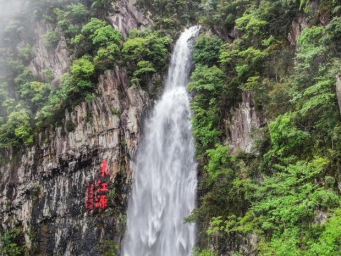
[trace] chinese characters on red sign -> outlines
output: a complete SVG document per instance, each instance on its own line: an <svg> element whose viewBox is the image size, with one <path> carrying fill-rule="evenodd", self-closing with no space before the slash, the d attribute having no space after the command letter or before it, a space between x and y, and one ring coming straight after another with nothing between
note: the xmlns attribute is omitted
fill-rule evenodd
<svg viewBox="0 0 341 256"><path fill-rule="evenodd" d="M102 162L100 171L101 177L106 177L104 176L109 175L109 172L107 170L108 166L106 160L102 160L104 161Z"/></svg>
<svg viewBox="0 0 341 256"><path fill-rule="evenodd" d="M97 181L97 183L91 183L91 184L87 186L86 190L85 207L87 209L92 210L96 208L100 209L104 209L108 207L108 202L107 193L109 192L108 183L100 179L103 178L107 177L110 175L108 171L108 165L106 160L103 160L100 167L101 167L99 171L100 180Z"/></svg>

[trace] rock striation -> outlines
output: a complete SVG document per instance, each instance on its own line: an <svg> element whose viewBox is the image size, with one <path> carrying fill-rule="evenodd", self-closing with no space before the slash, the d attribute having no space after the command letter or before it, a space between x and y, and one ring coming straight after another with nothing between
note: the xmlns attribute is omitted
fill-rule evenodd
<svg viewBox="0 0 341 256"><path fill-rule="evenodd" d="M336 94L337 98L340 111L341 114L341 75L339 74L337 74L336 77L337 78L336 85Z"/></svg>
<svg viewBox="0 0 341 256"><path fill-rule="evenodd" d="M0 206L1 223L4 229L16 227L21 227L25 236L26 246L46 255L100 255L100 245L112 240L119 244L125 225L125 210L131 177L131 170L134 164L134 157L140 136L140 124L143 112L149 104L148 96L141 90L128 87L126 72L117 68L100 76L98 85L99 95L91 102L84 102L71 111L65 111L65 127L60 127L41 133L35 146L22 156L17 162L13 159L1 167ZM107 160L109 175L108 179L109 187L108 208L90 210L85 207L86 188L88 184L97 182L100 165L103 160ZM67 131L66 123L73 123L73 131ZM38 248L31 248L38 245Z"/></svg>
<svg viewBox="0 0 341 256"><path fill-rule="evenodd" d="M22 152L13 152L13 148L0 153L0 236L7 230L18 227L22 232L26 247L33 255L100 255L119 244L125 229L125 214L135 156L141 134L140 126L145 112L151 103L147 93L139 89L129 87L129 81L126 70L117 67L107 71L99 77L96 93L91 101L85 101L72 109L66 110L61 126L43 131L35 139L35 146ZM72 59L65 40L62 36L56 48L52 49L45 46L43 35L54 28L40 20L34 29L35 44L33 48L35 56L28 68L35 74L46 80L49 72L55 79L51 82L57 87L63 74L68 71ZM126 36L130 29L150 25L151 21L136 10L131 0L120 0L115 5L115 11L107 18ZM86 203L89 185L93 184L97 187L101 178L108 184L107 207L90 209ZM103 178L99 175L104 159L107 163L109 175Z"/></svg>
<svg viewBox="0 0 341 256"><path fill-rule="evenodd" d="M68 50L65 38L62 36L56 48L54 49L50 49L45 46L45 40L42 36L53 29L51 25L43 21L38 21L36 25L34 32L34 37L36 42L33 47L34 57L29 66L29 68L33 74L40 77L45 80L48 80L49 71L50 72L54 80L51 82L56 86L60 80L61 76L66 72L67 72L71 63L70 54Z"/></svg>
<svg viewBox="0 0 341 256"><path fill-rule="evenodd" d="M251 92L242 92L242 100L236 108L230 110L230 114L229 119L224 120L225 131L226 137L224 144L229 145L231 150L235 153L241 150L247 153L251 153L253 150L254 142L255 138L258 138L257 131L263 126L265 121L263 116L256 112L254 99Z"/></svg>
<svg viewBox="0 0 341 256"><path fill-rule="evenodd" d="M148 28L153 23L150 17L151 13L144 14L137 10L135 6L136 0L119 0L112 4L114 11L107 17L115 29L121 31L124 37L127 37L130 30L134 28L141 28L139 29Z"/></svg>

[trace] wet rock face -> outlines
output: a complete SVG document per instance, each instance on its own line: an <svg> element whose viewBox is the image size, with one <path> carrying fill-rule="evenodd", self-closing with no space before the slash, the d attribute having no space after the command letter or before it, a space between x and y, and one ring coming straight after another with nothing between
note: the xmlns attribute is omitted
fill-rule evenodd
<svg viewBox="0 0 341 256"><path fill-rule="evenodd" d="M115 11L108 16L109 21L111 22L115 29L121 31L124 37L127 37L130 30L134 28L141 28L141 29L149 27L153 23L149 16L151 14L143 14L137 10L137 9L134 5L136 2L136 0L118 0L112 4L114 10Z"/></svg>
<svg viewBox="0 0 341 256"><path fill-rule="evenodd" d="M48 73L51 72L54 78L52 84L57 85L62 75L67 72L69 67L71 63L70 56L65 39L62 35L59 42L55 49L50 49L45 46L45 40L43 37L47 32L53 30L52 25L47 23L43 21L36 22L36 27L34 31L34 36L37 42L33 45L34 58L30 64L29 67L33 74L47 80Z"/></svg>
<svg viewBox="0 0 341 256"><path fill-rule="evenodd" d="M100 94L93 101L88 103L84 102L70 112L66 111L65 116L65 125L45 132L39 136L37 144L14 163L15 158L0 168L0 200L1 204L0 209L1 225L4 230L16 226L22 227L27 247L39 253L46 255L98 255L113 241L119 244L125 227L125 211L131 178L131 170L134 164L133 160L140 136L140 124L143 111L150 104L146 93L140 90L129 88L127 84L127 76L123 70L116 68L100 77L98 86ZM108 183L108 206L103 209L97 206L94 210L86 209L86 201L87 187L93 183L97 190L99 180ZM109 175L103 178L99 172L103 160L107 161ZM72 131L67 131L67 123L72 126Z"/></svg>
<svg viewBox="0 0 341 256"><path fill-rule="evenodd" d="M288 34L288 39L291 44L292 45L296 45L299 37L304 29L308 26L308 23L305 16L300 16L298 17L292 21L292 26L291 30Z"/></svg>
<svg viewBox="0 0 341 256"><path fill-rule="evenodd" d="M225 120L225 133L227 137L226 141L223 143L230 146L231 150L234 152L241 150L251 154L254 144L254 140L256 136L255 130L259 129L264 123L264 118L260 114L256 113L254 100L251 92L244 92L242 95L242 101L237 108L231 110L229 119Z"/></svg>
<svg viewBox="0 0 341 256"><path fill-rule="evenodd" d="M336 85L336 93L339 106L340 112L341 114L341 75L339 74L336 75L337 80Z"/></svg>

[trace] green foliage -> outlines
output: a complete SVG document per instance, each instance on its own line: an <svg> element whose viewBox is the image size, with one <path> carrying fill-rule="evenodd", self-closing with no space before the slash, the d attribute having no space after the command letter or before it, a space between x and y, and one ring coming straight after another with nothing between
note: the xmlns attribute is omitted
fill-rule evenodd
<svg viewBox="0 0 341 256"><path fill-rule="evenodd" d="M149 61L139 61L137 64L137 69L135 72L134 70L132 82L140 82L144 80L147 80L150 75L156 73L156 71L153 66Z"/></svg>
<svg viewBox="0 0 341 256"><path fill-rule="evenodd" d="M308 28L304 30L299 38L298 42L300 46L300 53L296 56L299 58L300 62L298 66L297 65L297 69L301 69L303 70L315 67L318 67L312 63L317 60L323 53L326 49L325 45L321 45L319 44L321 37L322 39L324 29L321 27L313 26L315 27Z"/></svg>
<svg viewBox="0 0 341 256"><path fill-rule="evenodd" d="M156 32L150 32L146 31L141 33L133 30L130 32L130 36L123 45L122 53L125 60L130 62L131 69L133 70L133 82L139 82L143 85L147 83L148 79L152 74L156 73L157 69L160 73L165 72L168 62L169 50L169 46L172 40L168 37L162 36Z"/></svg>
<svg viewBox="0 0 341 256"><path fill-rule="evenodd" d="M187 220L197 222L201 228L198 255L228 255L232 251L241 251L242 238L247 238L249 234L256 234L259 240L255 248L260 255L338 255L340 248L340 196L335 191L340 178L341 158L341 139L340 116L335 93L335 76L340 70L341 7L339 1L325 1L289 0L271 1L232 0L174 1L138 0L136 6L153 13L154 26L151 30L133 30L124 44L122 35L107 22L100 19L110 10L111 0L84 1L78 4L73 1L35 1L30 2L35 6L32 15L22 15L7 24L0 24L5 30L1 38L0 61L0 147L30 145L33 140L33 130L38 131L62 121L65 110L84 100L92 101L96 91L95 84L99 74L115 65L125 64L133 83L144 86L153 82L155 77L163 75L167 67L171 42L183 25L193 23L199 19L207 33L199 38L194 47L194 58L195 68L189 88L193 95L193 132L196 138L199 164L201 168L200 179L200 205ZM54 77L47 74L41 78L34 76L26 67L33 57L34 38L27 36L31 22L24 18L33 16L33 20L44 18L53 28L44 36L46 47L55 48L60 36L64 36L74 58L69 73L64 74L60 84L52 87L49 83ZM254 131L264 135L264 139L259 139L257 154L233 153L226 144L229 140L230 110L239 105L242 93L254 96L249 107L257 110L257 117L265 127ZM295 48L287 39L293 23L299 16L309 23L301 34ZM117 255L116 244L105 244L102 252L111 255ZM19 244L12 237L8 247L16 255ZM328 216L325 223L316 217L322 212ZM74 131L74 124L68 121L65 130Z"/></svg>
<svg viewBox="0 0 341 256"><path fill-rule="evenodd" d="M8 71L7 75L14 80L14 78L20 74L24 71L24 65L23 65L18 61L14 60L10 58L8 58L6 62L7 68L6 72L7 71Z"/></svg>
<svg viewBox="0 0 341 256"><path fill-rule="evenodd" d="M218 130L220 118L217 109L222 104L220 96L224 91L224 87L223 80L225 75L220 69L215 66L211 67L203 66L197 66L191 77L192 81L188 86L189 90L197 93L193 100L191 106L194 113L192 121L193 125L193 133L197 140L199 153L205 151L211 144L211 146L218 142L218 136L222 133Z"/></svg>
<svg viewBox="0 0 341 256"><path fill-rule="evenodd" d="M114 1L112 0L94 0L96 1L92 1L91 9L96 15L97 16L102 16L102 17L106 15L108 11L112 11L112 8L111 3Z"/></svg>
<svg viewBox="0 0 341 256"><path fill-rule="evenodd" d="M291 105L290 98L291 100L290 93L290 89L291 85L287 83L272 83L272 85L268 91L269 102L266 106L267 114L268 112L269 117L277 116L285 112L290 109Z"/></svg>
<svg viewBox="0 0 341 256"><path fill-rule="evenodd" d="M182 22L182 24L193 23L197 19L196 15L196 11L198 8L198 1L188 0L178 0L174 1L158 0L138 0L135 5L142 11L150 11L153 15L153 20L157 22L166 18L170 18L174 20L178 20Z"/></svg>
<svg viewBox="0 0 341 256"><path fill-rule="evenodd" d="M224 31L233 29L235 22L236 16L240 15L245 9L248 5L250 1L209 1L207 0L202 2L199 6L202 14L200 18L200 22L208 25L211 27L217 27L216 24L223 24L220 28Z"/></svg>
<svg viewBox="0 0 341 256"><path fill-rule="evenodd" d="M53 8L53 16L55 16L56 21L51 23L57 23L59 29L65 37L67 42L69 43L71 38L72 38L79 33L81 29L83 24L89 19L89 13L84 4L79 3L75 4L72 3L64 7L57 4L58 7Z"/></svg>
<svg viewBox="0 0 341 256"><path fill-rule="evenodd" d="M313 182L313 179L319 175L327 165L328 161L324 158L316 158L310 162L298 162L294 165L289 165L288 167L278 166L281 171L270 177L263 176L264 180L261 184L252 183L247 186L246 199L253 203L250 209L241 217L236 218L236 215L230 215L225 220L221 217L212 219L209 234L214 234L211 232L225 232L228 234L236 232L246 233L251 232L256 232L263 239L259 246L261 255L307 255L303 252L312 245L314 245L313 237L317 235L311 225L316 213L316 209L323 209L339 205L339 196L333 191Z"/></svg>
<svg viewBox="0 0 341 256"><path fill-rule="evenodd" d="M70 74L66 73L62 78L62 87L63 88L51 91L47 102L41 109L37 114L37 120L36 124L38 128L43 129L52 125L60 124L61 119L63 116L64 111L63 110L66 104L65 104L70 96L73 89L71 85L71 78ZM75 103L77 102L72 102Z"/></svg>
<svg viewBox="0 0 341 256"><path fill-rule="evenodd" d="M223 83L224 73L216 66L211 67L205 66L197 66L194 72L193 73L191 79L194 81L189 85L189 89L193 91L200 92L212 97L207 97L207 99L203 99L206 103L210 104L212 98L217 97L220 95L223 89Z"/></svg>
<svg viewBox="0 0 341 256"><path fill-rule="evenodd" d="M335 86L335 75L340 69L340 61L336 54L338 46L337 40L334 41L332 34L321 27L314 27L305 29L299 39L300 51L297 55L298 58L296 68L295 85L292 90L294 96L292 100L300 114L300 125L311 131L317 150L322 147L329 146L331 142L330 137L333 129L338 122L339 117L337 104L334 86ZM326 143L328 145L321 145Z"/></svg>
<svg viewBox="0 0 341 256"><path fill-rule="evenodd" d="M48 98L48 96L50 92L50 88L49 84L48 84L35 81L31 82L28 82L23 84L20 88L20 96L24 99L28 99L34 104L38 107L42 107L44 105Z"/></svg>
<svg viewBox="0 0 341 256"><path fill-rule="evenodd" d="M120 32L116 30L115 30L109 25L96 29L90 37L92 39L92 43L95 45L102 46L107 46L112 43L119 44L122 39L122 36ZM84 26L83 29L82 31L84 31Z"/></svg>
<svg viewBox="0 0 341 256"><path fill-rule="evenodd" d="M200 199L200 206L194 210L192 214L186 221L195 221L207 228L200 233L200 237L209 243L215 250L208 250L207 253L224 253L228 253L228 244L236 242L235 232L231 233L232 234L219 231L226 228L222 225L224 222L223 216L232 216L239 215L246 210L250 203L245 197L245 193L251 181L249 170L245 163L249 162L253 159L246 155L235 156L230 153L228 147L217 144L213 149L207 150L207 163L204 169L205 171L202 175L202 181L200 190L203 195ZM243 159L245 156L245 162Z"/></svg>
<svg viewBox="0 0 341 256"><path fill-rule="evenodd" d="M23 72L16 77L15 77L14 81L16 84L16 85L20 86L24 84L33 80L34 78L32 72L27 68L23 69Z"/></svg>
<svg viewBox="0 0 341 256"><path fill-rule="evenodd" d="M0 104L2 107L6 107L3 105L5 101L9 98L9 93L7 89L8 85L7 83L1 83L0 86ZM0 109L3 111L0 112L0 116L4 114L4 110Z"/></svg>
<svg viewBox="0 0 341 256"><path fill-rule="evenodd" d="M45 34L43 35L44 41L44 45L49 48L55 48L57 45L60 39L60 38L56 32L51 30L52 31L49 31Z"/></svg>
<svg viewBox="0 0 341 256"><path fill-rule="evenodd" d="M199 38L196 42L194 47L193 58L195 64L198 65L205 65L212 66L216 64L218 62L220 54L220 48L222 44L222 40L219 37L215 36L203 35L199 37Z"/></svg>
<svg viewBox="0 0 341 256"><path fill-rule="evenodd" d="M119 52L120 50L118 46L114 44L111 44L106 47L102 47L98 49L96 56L94 58L94 62L96 66L99 70L104 70L108 69L113 66L114 63L117 63L117 59L119 58Z"/></svg>
<svg viewBox="0 0 341 256"><path fill-rule="evenodd" d="M259 17L257 17L257 13L255 12L251 12L249 13L245 13L243 16L236 20L236 28L242 30L247 31L247 34L243 37L247 38L249 35L248 33L255 35L259 34L265 27L268 23L267 21L263 20Z"/></svg>
<svg viewBox="0 0 341 256"><path fill-rule="evenodd" d="M101 46L107 46L107 45L112 43L117 44L119 44L122 39L122 36L120 32L112 28L112 26L108 25L107 22L100 20L96 18L92 18L90 22L83 26L82 30L82 34L84 35L88 35L94 45Z"/></svg>
<svg viewBox="0 0 341 256"><path fill-rule="evenodd" d="M310 246L307 254L312 255L319 255L323 256L332 255L336 255L340 252L341 240L341 209L337 208L334 212L332 212L327 220L324 228L321 234L316 242Z"/></svg>
<svg viewBox="0 0 341 256"><path fill-rule="evenodd" d="M199 162L202 167L200 189L201 195L199 208L194 211L188 220L199 222L205 232L201 233L201 248L212 248L220 255L230 254L231 250L243 252L239 246L244 243L239 237L246 237L255 233L259 239L254 252L263 255L335 255L340 248L338 240L340 234L336 230L330 231L329 221L339 215L332 215L339 210L340 195L335 190L341 164L339 160L340 136L339 126L340 118L335 91L335 74L340 73L340 4L336 1L322 1L314 5L305 0L275 1L266 0L258 1L229 1L202 1L200 6L202 15L199 19L215 34L224 39L225 43L220 45L220 50L200 42L200 48L194 55L196 66L189 89L193 91L193 128L197 143ZM269 117L269 125L258 132L266 134L260 142L257 155L231 155L222 143L228 141L229 121L229 109L239 101L241 90L253 96L257 115ZM291 24L303 11L309 24L301 34L297 42L296 51L288 42L287 35L292 29ZM329 213L326 224L316 219L320 212ZM222 71L223 76L219 77L210 67L214 67ZM321 26L319 17L328 17L329 21ZM324 240L329 240L330 251L326 249ZM204 35L205 41L212 36Z"/></svg>
<svg viewBox="0 0 341 256"><path fill-rule="evenodd" d="M12 112L8 115L7 122L0 126L0 147L7 147L12 145L17 146L23 143L26 145L31 145L33 142L32 128L31 121L31 116L29 111L21 105L19 103Z"/></svg>
<svg viewBox="0 0 341 256"><path fill-rule="evenodd" d="M72 107L85 99L91 99L95 90L95 84L99 73L111 68L120 60L120 50L122 42L122 35L111 27L107 22L96 19L90 21L88 26L84 26L84 35L81 31L85 22L89 21L91 15L99 15L99 9L89 11L91 3L87 1L76 3L70 0L64 1L41 1L35 0L30 2L23 14L17 16L7 24L3 24L1 19L1 29L6 26L4 34L0 39L1 46L0 51L0 77L1 81L0 96L0 147L30 145L33 141L33 134L51 125L55 125L61 122L66 108ZM74 59L70 68L70 73L65 73L60 84L56 85L52 72L48 69L40 71L44 75L40 76L33 75L27 66L34 56L32 46L35 42L33 27L38 19L45 19L51 28L43 37L45 46L51 51L58 45L61 36L65 37L67 45L76 49L69 49ZM99 26L92 30L92 23ZM73 37L76 44L70 44ZM111 1L102 1L109 5ZM54 82L53 90L50 83Z"/></svg>
<svg viewBox="0 0 341 256"><path fill-rule="evenodd" d="M228 172L232 171L227 169L228 163L234 162L235 160L232 155L228 154L228 146L216 145L214 149L210 149L206 151L206 152L208 156L208 164L209 165L205 166L205 169L208 173L209 177L213 180L217 179L219 175L222 175L227 172Z"/></svg>
<svg viewBox="0 0 341 256"><path fill-rule="evenodd" d="M19 51L19 57L24 60L24 62L28 63L32 58L33 56L33 52L32 47L28 44L24 47L22 47Z"/></svg>
<svg viewBox="0 0 341 256"><path fill-rule="evenodd" d="M265 155L265 158L276 156L280 157L289 156L293 155L298 156L304 152L306 145L308 145L309 133L300 130L295 127L293 119L294 115L289 113L278 117L275 121L271 122L269 126L272 145L272 149Z"/></svg>
<svg viewBox="0 0 341 256"><path fill-rule="evenodd" d="M102 253L101 255L110 256L117 256L118 254L119 246L117 244L110 240L106 240L100 247L100 249Z"/></svg>
<svg viewBox="0 0 341 256"><path fill-rule="evenodd" d="M91 93L95 90L95 86L92 82L92 79L95 73L95 66L91 60L91 56L85 55L79 59L74 60L70 68L71 70L71 75L65 74L63 78L63 86L66 92L71 98L79 100L86 96L86 94Z"/></svg>
<svg viewBox="0 0 341 256"><path fill-rule="evenodd" d="M120 59L120 50L123 38L121 33L115 29L105 21L96 18L92 18L91 21L86 24L82 27L81 34L77 35L72 39L72 43L77 46L77 50L80 56L83 53L90 53L94 58L94 63L97 70L102 71L109 69Z"/></svg>
<svg viewBox="0 0 341 256"><path fill-rule="evenodd" d="M303 116L310 114L317 109L322 114L324 110L330 109L330 108L334 107L335 110L335 95L330 88L334 81L330 79L329 79L324 80L316 81L318 82L305 90L303 94L304 102L301 107L300 112Z"/></svg>
<svg viewBox="0 0 341 256"><path fill-rule="evenodd" d="M87 80L93 75L95 70L95 66L93 64L90 60L90 56L86 55L81 58L73 61L71 68L71 72L73 76L76 81Z"/></svg>
<svg viewBox="0 0 341 256"><path fill-rule="evenodd" d="M317 158L309 163L302 162L298 162L294 165L289 166L281 172L270 178L265 178L263 183L255 188L257 192L253 194L252 198L260 201L253 206L253 211L260 219L255 218L254 224L264 232L272 232L277 235L281 235L285 229L295 228L302 226L308 226L314 217L316 209L321 209L334 206L338 204L338 196L331 190L326 189L317 184L309 181L321 173L327 164L327 160L323 158Z"/></svg>
<svg viewBox="0 0 341 256"><path fill-rule="evenodd" d="M3 243L2 253L5 255L12 256L16 256L23 255L25 247L20 244L22 244L24 239L23 237L22 230L18 228L14 228L5 232L1 238L1 242Z"/></svg>
<svg viewBox="0 0 341 256"><path fill-rule="evenodd" d="M82 23L86 21L88 17L88 12L83 4L79 3L77 4L72 4L67 6L67 9L68 11L66 15L70 20L72 22L77 24L78 23Z"/></svg>
<svg viewBox="0 0 341 256"><path fill-rule="evenodd" d="M216 256L217 254L211 249L207 249L201 250L198 248L197 248L194 250L194 254L192 255L197 256Z"/></svg>

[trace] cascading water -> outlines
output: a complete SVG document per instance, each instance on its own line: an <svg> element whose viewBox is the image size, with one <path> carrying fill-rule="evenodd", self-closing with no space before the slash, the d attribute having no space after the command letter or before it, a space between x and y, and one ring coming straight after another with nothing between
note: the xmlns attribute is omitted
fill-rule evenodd
<svg viewBox="0 0 341 256"><path fill-rule="evenodd" d="M196 26L184 31L176 43L173 53L163 96L156 104L151 117L145 122L144 138L137 154L136 167L134 174L132 193L128 206L127 221L127 228L123 251L123 256L189 256L195 243L195 225L183 223L185 219L195 207L197 182L196 165L194 158L195 149L190 120L190 101L186 89L192 64L192 39L198 35L200 27Z"/></svg>

